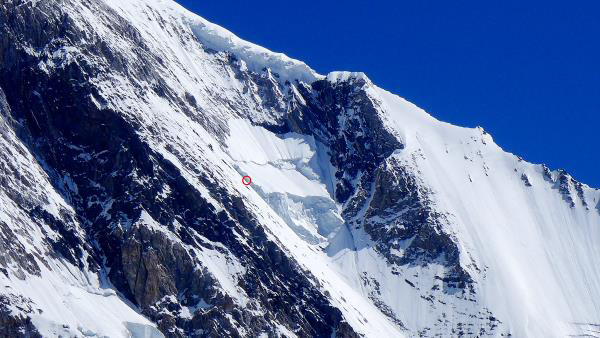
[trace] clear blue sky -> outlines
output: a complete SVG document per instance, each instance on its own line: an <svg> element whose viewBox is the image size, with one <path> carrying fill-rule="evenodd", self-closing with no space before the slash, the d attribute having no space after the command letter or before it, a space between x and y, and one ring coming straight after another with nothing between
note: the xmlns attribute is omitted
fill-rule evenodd
<svg viewBox="0 0 600 338"><path fill-rule="evenodd" d="M562 1L438 1L424 0L402 1L271 1L214 1L178 0L181 4L212 22L223 26L242 38L303 61L322 74L335 70L363 71L378 85L403 97L423 108L439 119L462 126L483 126L504 149L535 163L546 163L553 169L564 168L577 179L600 189L600 0Z"/></svg>

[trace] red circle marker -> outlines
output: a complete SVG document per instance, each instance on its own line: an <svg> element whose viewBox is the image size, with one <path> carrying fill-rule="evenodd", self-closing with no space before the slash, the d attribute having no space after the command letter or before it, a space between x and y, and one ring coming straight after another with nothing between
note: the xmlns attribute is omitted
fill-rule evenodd
<svg viewBox="0 0 600 338"><path fill-rule="evenodd" d="M243 176L242 181L243 184L247 186L251 184L252 182L252 180L250 176Z"/></svg>

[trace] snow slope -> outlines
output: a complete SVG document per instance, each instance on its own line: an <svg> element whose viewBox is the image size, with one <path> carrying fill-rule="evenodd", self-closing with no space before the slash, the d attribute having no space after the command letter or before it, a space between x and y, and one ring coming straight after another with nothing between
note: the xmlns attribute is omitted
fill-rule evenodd
<svg viewBox="0 0 600 338"><path fill-rule="evenodd" d="M564 336L575 334L577 323L598 323L600 311L597 295L600 291L600 255L600 215L593 207L599 199L599 191L583 185L580 195L569 182L568 193L575 200L573 208L565 200L565 195L558 192L556 182L560 173L544 174L544 166L527 163L516 156L502 151L481 128L471 129L461 128L435 121L414 106L388 92L378 89L377 93L383 102L392 129L405 135L408 147L398 157L408 160L409 153L419 152L423 157L418 157L415 166L423 180L434 188L437 207L452 214L454 230L461 246L485 271L479 282L483 301L507 324L511 332L517 336ZM522 178L527 177L528 185Z"/></svg>

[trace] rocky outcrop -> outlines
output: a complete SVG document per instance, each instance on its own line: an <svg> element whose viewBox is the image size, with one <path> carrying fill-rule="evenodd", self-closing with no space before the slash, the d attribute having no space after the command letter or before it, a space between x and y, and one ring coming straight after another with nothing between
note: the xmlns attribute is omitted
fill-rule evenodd
<svg viewBox="0 0 600 338"><path fill-rule="evenodd" d="M26 315L34 311L28 305L27 300L16 296L11 299L2 295L0 298L0 336L3 337L26 338L40 338L42 337L38 331L31 322L31 318ZM14 314L10 307L17 307L25 314Z"/></svg>
<svg viewBox="0 0 600 338"><path fill-rule="evenodd" d="M298 84L297 93L291 96L293 100L290 112L283 116L286 118L277 125L263 124L266 128L278 133L293 132L312 136L330 148L331 163L336 169L335 175L336 181L334 196L338 202L345 203L355 192L355 185L353 181L361 178L363 174L372 173L382 161L386 159L393 151L404 148L402 144L385 128L381 119L378 104L368 95L367 90L372 84L365 78L351 78L347 81L330 81L326 79L313 82L310 86L303 84Z"/></svg>
<svg viewBox="0 0 600 338"><path fill-rule="evenodd" d="M530 187L533 185L531 183L528 176L524 173L521 175L521 179L525 185L525 186Z"/></svg>
<svg viewBox="0 0 600 338"><path fill-rule="evenodd" d="M557 172L557 177L555 187L561 194L564 200L568 203L571 208L575 208L575 197L583 207L589 210L588 204L583 191L583 185L577 181L568 173L564 170L560 169Z"/></svg>

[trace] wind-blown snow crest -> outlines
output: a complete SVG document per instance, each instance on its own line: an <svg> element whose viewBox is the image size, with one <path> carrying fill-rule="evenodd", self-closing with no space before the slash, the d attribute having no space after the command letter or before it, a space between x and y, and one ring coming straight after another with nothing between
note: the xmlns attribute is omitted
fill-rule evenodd
<svg viewBox="0 0 600 338"><path fill-rule="evenodd" d="M230 52L245 62L250 69L259 72L265 68L269 68L279 76L281 81L301 81L310 83L323 77L310 68L303 62L290 58L282 53L276 53L262 47L241 39L226 29L210 22L186 9L173 1L157 0L147 1L139 0L125 1L105 0L109 5L134 15L142 8L147 6L166 14L173 20L179 21L190 28L198 39L206 48L218 51L225 51Z"/></svg>
<svg viewBox="0 0 600 338"><path fill-rule="evenodd" d="M351 79L358 80L362 80L370 84L371 82L369 78L367 77L365 73L361 72L336 71L334 71L327 74L326 80L333 83L342 82L346 82Z"/></svg>

